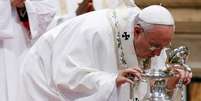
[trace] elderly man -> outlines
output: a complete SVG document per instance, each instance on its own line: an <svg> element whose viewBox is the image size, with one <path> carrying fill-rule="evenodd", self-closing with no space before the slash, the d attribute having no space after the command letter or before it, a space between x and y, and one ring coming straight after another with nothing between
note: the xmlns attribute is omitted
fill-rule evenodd
<svg viewBox="0 0 201 101"><path fill-rule="evenodd" d="M19 101L96 101L124 101L129 99L129 83L136 82L126 78L129 74L133 75L136 79L141 79L142 70L139 66L139 60L143 58L152 57L160 54L161 50L170 43L174 30L174 21L170 13L165 7L154 5L141 10L137 8L126 8L122 7L115 9L109 9L92 12L79 16L67 21L50 31L40 38L27 54L22 64L20 90ZM168 81L168 89L173 89L179 79L185 79L188 84L192 75L190 74L185 76L180 76L173 82ZM139 89L137 98L141 100L145 94L144 90ZM180 71L181 74L186 71Z"/></svg>

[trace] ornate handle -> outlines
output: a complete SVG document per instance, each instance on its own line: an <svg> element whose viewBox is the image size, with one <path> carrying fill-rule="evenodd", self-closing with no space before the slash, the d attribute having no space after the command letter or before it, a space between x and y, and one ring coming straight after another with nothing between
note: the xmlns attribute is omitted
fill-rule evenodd
<svg viewBox="0 0 201 101"><path fill-rule="evenodd" d="M187 71L191 71L191 69L186 63L188 57L190 53L188 48L185 46L180 46L180 47L173 49L174 50L169 49L166 51L167 55L167 59L166 64L167 67L171 67L173 65L180 65L180 68ZM183 85L184 87L183 82L184 81L180 80L179 81L174 92L174 94L172 98L173 101L184 101L183 94L183 89L184 91Z"/></svg>

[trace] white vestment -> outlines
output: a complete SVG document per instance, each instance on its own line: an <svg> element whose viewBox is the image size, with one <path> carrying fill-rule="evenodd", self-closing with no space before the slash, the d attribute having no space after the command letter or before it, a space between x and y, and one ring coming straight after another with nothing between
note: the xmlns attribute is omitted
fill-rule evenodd
<svg viewBox="0 0 201 101"><path fill-rule="evenodd" d="M137 8L127 8L122 10L118 9L114 11L109 9L97 11L85 14L74 18L65 22L42 36L30 50L24 59L20 73L21 78L20 82L20 86L19 101L127 101L129 98L129 84L126 84L117 89L115 81L119 69L125 69L119 67L117 47L115 44L115 23L113 17L114 17L113 12L117 11L117 16L119 20L119 32L125 32L132 33L134 19L137 14L141 11ZM137 68L138 64L134 49L132 44L131 50L133 48L132 52L132 61L131 65ZM145 95L144 88L140 87L143 93L138 93L139 97ZM126 13L121 16L118 12L123 12ZM131 38L128 40L132 40Z"/></svg>
<svg viewBox="0 0 201 101"><path fill-rule="evenodd" d="M0 15L0 92L0 101L16 101L16 96L15 96L17 92L18 83L19 66L18 66L24 54L22 53L26 53L26 50L28 50L31 44L32 44L28 38L28 33L24 28L19 20L15 7L11 7L11 3L10 0L1 0L0 3L0 12L4 12L6 13ZM27 10L31 32L32 37L31 41L34 42L39 36L45 32L48 25L53 18L55 14L56 9L53 5L55 0L26 0L25 5Z"/></svg>
<svg viewBox="0 0 201 101"><path fill-rule="evenodd" d="M16 96L18 80L19 67L18 65L20 58L19 59L20 56L24 51L27 47L27 42L26 37L27 33L24 28L20 22L15 8L11 7L11 0L1 0L0 3L0 12L3 14L0 14L0 101L16 101Z"/></svg>
<svg viewBox="0 0 201 101"><path fill-rule="evenodd" d="M13 19L12 18L11 10L10 1L4 0L5 1L0 1L0 6L1 4L0 8L0 12L4 12L4 14L1 14L0 17L0 41L1 39L12 38L13 35L12 30L13 26L12 25L12 21L9 19ZM8 6L3 6L6 5Z"/></svg>
<svg viewBox="0 0 201 101"><path fill-rule="evenodd" d="M29 22L31 34L32 40L31 38L32 44L43 34L47 31L47 28L51 22L54 17L56 13L56 9L55 5L54 5L57 0L26 0L25 3L26 8L29 20Z"/></svg>

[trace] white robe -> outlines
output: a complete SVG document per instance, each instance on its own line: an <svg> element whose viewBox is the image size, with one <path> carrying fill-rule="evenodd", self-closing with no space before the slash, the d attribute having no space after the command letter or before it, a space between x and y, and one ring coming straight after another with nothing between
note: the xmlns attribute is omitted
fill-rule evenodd
<svg viewBox="0 0 201 101"><path fill-rule="evenodd" d="M28 38L28 36L27 32L22 25L22 24L19 20L15 7L11 7L11 3L10 0L1 0L0 3L0 12L4 12L6 13L0 15L0 92L0 101L16 101L16 96L18 84L19 64L24 55L31 45L31 41L33 42L45 32L48 25L53 18L53 17L55 13L55 8L52 2L56 0L26 0L25 4L27 11L31 30L32 38L34 38L30 41Z"/></svg>
<svg viewBox="0 0 201 101"><path fill-rule="evenodd" d="M114 41L114 32L113 27L114 23L111 22L111 14L113 10L106 9L101 11L93 12L79 16L68 21L48 32L40 38L27 54L23 62L20 72L21 77L19 91L19 101L127 101L129 98L129 86L130 85L126 84L119 88L116 88L115 80L119 69L118 64L116 51L116 47ZM126 24L126 28L123 24L121 27L121 31L126 31L132 34L133 21L136 15L140 10L137 8L131 8L128 10L122 10L130 16L126 16L130 22ZM138 66L137 59L134 52L132 66ZM141 90L145 93L143 88L139 90ZM124 15L121 19L124 19Z"/></svg>
<svg viewBox="0 0 201 101"><path fill-rule="evenodd" d="M18 82L19 64L19 57L24 51L27 47L26 32L24 28L18 19L18 16L15 8L11 7L11 3L10 0L1 0L0 3L0 12L2 13L0 16L0 101L15 101L16 99L17 86Z"/></svg>
<svg viewBox="0 0 201 101"><path fill-rule="evenodd" d="M30 29L32 38L31 40L32 44L43 34L47 31L47 28L51 22L54 17L56 13L56 9L55 5L54 5L57 0L26 0L25 4L29 20Z"/></svg>
<svg viewBox="0 0 201 101"><path fill-rule="evenodd" d="M6 0L1 0L0 3L1 7L0 5L0 11L1 13L4 12L4 14L1 14L0 17L0 40L8 38L12 38L13 35L12 30L13 26L12 25L12 21L9 19L12 19L12 15L11 10L10 1ZM5 5L7 6L4 6Z"/></svg>

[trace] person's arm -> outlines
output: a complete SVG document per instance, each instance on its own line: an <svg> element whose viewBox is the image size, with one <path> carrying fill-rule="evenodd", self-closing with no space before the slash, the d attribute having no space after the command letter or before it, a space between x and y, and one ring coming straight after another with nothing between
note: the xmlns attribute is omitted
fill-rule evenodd
<svg viewBox="0 0 201 101"><path fill-rule="evenodd" d="M86 97L88 100L92 101L96 98L96 101L106 101L114 90L116 86L115 79L116 81L116 75L117 77L116 71L111 71L111 72L104 70L107 68L111 70L116 70L111 68L116 68L118 67L105 67L105 60L107 60L110 54L109 55L108 51L110 52L104 43L104 41L100 33L95 32L96 29L90 30L85 30L86 26L82 26L82 28L78 27L75 27L80 30L74 30L72 34L69 34L68 39L66 44L66 48L61 52L59 54L56 52L54 56L55 56L53 61L53 78L54 82L57 87L58 91L64 96L73 100ZM113 59L110 64L114 64ZM74 27L74 24L70 25ZM106 57L104 58L100 59L102 58L100 57Z"/></svg>

